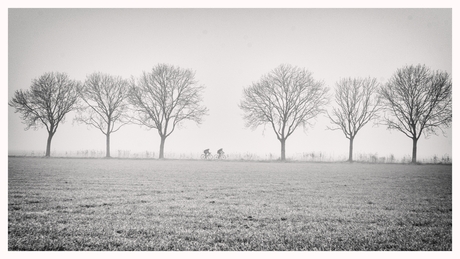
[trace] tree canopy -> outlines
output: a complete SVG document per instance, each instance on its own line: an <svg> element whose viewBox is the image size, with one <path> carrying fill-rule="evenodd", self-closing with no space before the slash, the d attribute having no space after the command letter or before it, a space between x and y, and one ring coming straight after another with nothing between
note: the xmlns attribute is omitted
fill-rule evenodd
<svg viewBox="0 0 460 259"><path fill-rule="evenodd" d="M79 92L84 104L81 108L77 118L77 120L94 127L100 130L106 137L106 157L110 157L110 134L117 131L129 122L129 118L127 114L128 109L129 85L127 80L125 80L118 76L113 76L101 73L94 73L87 76L87 78L83 86Z"/></svg>
<svg viewBox="0 0 460 259"><path fill-rule="evenodd" d="M159 158L164 158L164 145L165 139L171 135L179 124L187 120L200 124L204 115L208 112L207 108L201 105L204 86L199 85L195 78L195 74L192 70L180 68L165 64L159 64L149 72L145 72L138 78L132 80L130 91L130 101L134 108L134 114L133 121L141 125L151 128L157 129L161 139Z"/></svg>
<svg viewBox="0 0 460 259"><path fill-rule="evenodd" d="M313 79L312 74L307 70L289 65L280 65L258 81L243 90L243 99L240 103L240 107L244 112L244 118L248 127L255 128L259 126L267 124L271 126L281 144L281 160L285 160L285 140L300 126L305 127L309 125L311 120L324 111L324 107L328 102L327 93L329 88L323 87L324 83Z"/></svg>
<svg viewBox="0 0 460 259"><path fill-rule="evenodd" d="M378 96L378 89L379 85L375 78L345 78L336 83L335 94L335 101L338 107L333 107L331 114L327 114L332 123L337 126L329 129L335 130L340 129L344 134L346 138L350 140L349 153L349 162L353 162L353 141L359 130L371 120L377 117L377 113L379 109L380 100Z"/></svg>
<svg viewBox="0 0 460 259"><path fill-rule="evenodd" d="M26 130L32 128L36 129L45 126L48 132L48 138L46 152L45 156L50 157L51 141L60 123L64 122L66 114L74 109L78 101L78 90L80 87L80 83L69 78L67 74L56 72L50 72L44 74L38 78L33 80L29 90L17 90L9 105L15 108L15 112L21 114L21 118L27 126Z"/></svg>
<svg viewBox="0 0 460 259"><path fill-rule="evenodd" d="M382 97L385 114L383 124L387 125L388 129L395 129L403 133L413 140L412 162L416 164L417 142L423 132L427 137L431 134L436 134L438 129L442 130L443 127L450 127L452 120L452 83L449 73L437 71L432 72L430 69L423 65L419 65L415 66L411 65L399 69L385 85L379 90Z"/></svg>

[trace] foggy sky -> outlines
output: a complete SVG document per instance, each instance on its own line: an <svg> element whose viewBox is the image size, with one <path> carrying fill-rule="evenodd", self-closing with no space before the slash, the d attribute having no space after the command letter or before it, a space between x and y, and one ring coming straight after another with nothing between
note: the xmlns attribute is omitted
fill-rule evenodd
<svg viewBox="0 0 460 259"><path fill-rule="evenodd" d="M383 84L400 68L406 65L424 64L432 69L452 73L452 9L9 9L8 17L8 101L12 99L15 89L29 89L32 80L47 72L65 72L73 79L84 81L88 73L101 72L126 78L137 77L161 62L196 71L196 80L206 87L203 104L210 110L200 126L190 122L185 123L166 140L165 154L198 153L209 147L214 154L221 147L228 153L254 153L263 158L270 154L278 158L280 154L280 144L270 127L253 130L246 128L238 104L242 97L242 90L282 63L308 69L316 80L322 80L330 89L331 101L329 108L334 105L333 92L336 82L345 77L374 77ZM304 131L300 127L286 142L286 158L303 153L320 152L339 158L347 158L348 141L341 131L326 130L331 124L326 116L320 115L313 126ZM354 144L355 155L373 153L383 157L393 154L397 157L411 156L412 141L401 132L387 130L385 126L374 126L371 121L357 134ZM52 143L52 151L105 150L105 136L97 129L73 122L74 113L69 113L64 124L60 124ZM150 151L158 154L160 139L156 131L135 125L130 125L111 135L111 152L115 157L118 149L136 152ZM8 107L8 151L23 150L45 151L47 134L46 129L24 131L25 126L12 107ZM423 135L418 142L418 159L429 158L435 155L452 154L452 130L448 129L443 137L442 132L427 139Z"/></svg>

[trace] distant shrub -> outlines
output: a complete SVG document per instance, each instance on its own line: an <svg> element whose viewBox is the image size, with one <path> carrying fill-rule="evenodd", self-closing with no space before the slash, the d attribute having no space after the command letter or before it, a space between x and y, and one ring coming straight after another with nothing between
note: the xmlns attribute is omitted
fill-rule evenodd
<svg viewBox="0 0 460 259"><path fill-rule="evenodd" d="M130 156L130 150L118 150L118 157L121 158L129 158Z"/></svg>
<svg viewBox="0 0 460 259"><path fill-rule="evenodd" d="M389 158L388 159L389 164L390 163L394 163L395 162L395 158L393 154L390 154Z"/></svg>
<svg viewBox="0 0 460 259"><path fill-rule="evenodd" d="M370 156L370 160L372 163L376 163L378 160L377 155L375 154L371 154Z"/></svg>
<svg viewBox="0 0 460 259"><path fill-rule="evenodd" d="M441 158L442 163L447 164L451 164L452 162L452 161L449 155L448 154L444 154L446 155L443 155L442 160Z"/></svg>

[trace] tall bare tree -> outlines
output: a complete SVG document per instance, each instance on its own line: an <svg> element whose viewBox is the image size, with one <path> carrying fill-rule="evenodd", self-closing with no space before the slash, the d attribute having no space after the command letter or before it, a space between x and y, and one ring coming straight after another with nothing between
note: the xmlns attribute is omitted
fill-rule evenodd
<svg viewBox="0 0 460 259"><path fill-rule="evenodd" d="M121 127L129 122L129 118L127 115L128 108L129 84L127 80L125 80L118 76L113 76L101 73L94 73L89 75L80 91L80 98L84 101L84 105L80 110L76 119L81 122L99 129L106 137L106 157L110 158L110 139L111 133L118 131Z"/></svg>
<svg viewBox="0 0 460 259"><path fill-rule="evenodd" d="M134 108L134 114L133 121L141 125L151 128L157 129L159 135L161 139L159 157L160 159L164 158L164 147L166 138L169 137L179 124L187 120L194 121L200 125L203 116L207 114L208 109L200 104L202 100L202 93L204 90L204 86L198 85L195 79L195 73L188 69L184 69L165 64L159 64L148 73L144 72L137 80L133 79L130 89L130 101Z"/></svg>
<svg viewBox="0 0 460 259"><path fill-rule="evenodd" d="M333 124L337 126L329 129L336 130L341 129L348 140L349 138L349 156L348 161L353 163L353 142L359 130L371 120L376 118L379 107L380 100L378 97L378 89L379 85L374 77L372 80L371 78L346 78L336 83L335 98L338 107L333 107L332 114L327 114Z"/></svg>
<svg viewBox="0 0 460 259"><path fill-rule="evenodd" d="M36 129L45 126L48 132L48 136L45 156L50 158L51 142L53 137L60 123L64 122L66 114L74 109L78 101L78 90L80 83L74 80L69 79L68 75L64 73L54 72L49 72L36 79L33 79L30 89L25 91L21 90L17 90L8 105L15 108L15 112L21 114L21 118L27 126L25 129L27 130L31 128Z"/></svg>
<svg viewBox="0 0 460 259"><path fill-rule="evenodd" d="M314 80L311 73L307 70L289 65L280 65L269 73L261 78L259 82L254 83L250 86L245 88L243 92L243 99L240 103L240 108L245 112L244 117L247 127L256 128L261 125L269 124L272 128L281 144L281 160L285 160L285 147L287 138L300 126L305 127L309 125L311 120L324 111L323 106L327 104L328 100L327 96L328 88L324 87L324 83Z"/></svg>
<svg viewBox="0 0 460 259"><path fill-rule="evenodd" d="M380 93L383 99L383 104L385 112L384 122L389 129L395 129L403 133L413 141L412 156L412 163L416 163L417 159L417 143L423 131L426 137L432 134L436 134L437 129L443 130L444 127L450 127L452 120L452 82L450 76L447 72L432 71L424 65L419 65L415 66L411 65L399 69L385 85L380 89Z"/></svg>

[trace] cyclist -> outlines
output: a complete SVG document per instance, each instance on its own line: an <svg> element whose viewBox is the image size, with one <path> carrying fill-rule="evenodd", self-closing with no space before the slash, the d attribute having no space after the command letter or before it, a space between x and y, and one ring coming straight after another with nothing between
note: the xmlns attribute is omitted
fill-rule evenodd
<svg viewBox="0 0 460 259"><path fill-rule="evenodd" d="M224 153L223 149L221 148L217 151L218 154L218 158L222 158L221 157Z"/></svg>
<svg viewBox="0 0 460 259"><path fill-rule="evenodd" d="M211 154L209 150L210 149L206 149L202 152L204 152L205 157L207 157Z"/></svg>

